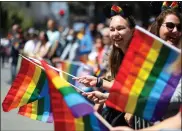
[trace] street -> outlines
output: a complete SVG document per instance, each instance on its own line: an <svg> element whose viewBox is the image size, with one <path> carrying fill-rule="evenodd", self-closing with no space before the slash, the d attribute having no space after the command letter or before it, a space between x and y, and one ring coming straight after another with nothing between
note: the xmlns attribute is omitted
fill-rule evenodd
<svg viewBox="0 0 182 131"><path fill-rule="evenodd" d="M1 105L1 130L2 131L53 131L54 129L53 123L44 123L39 121L33 120L27 117L22 116L17 114L18 110L19 109L12 110L9 112L3 112L2 107ZM1 67L1 104L5 97L11 85L7 83L10 79L10 64L8 64L6 63L4 68Z"/></svg>

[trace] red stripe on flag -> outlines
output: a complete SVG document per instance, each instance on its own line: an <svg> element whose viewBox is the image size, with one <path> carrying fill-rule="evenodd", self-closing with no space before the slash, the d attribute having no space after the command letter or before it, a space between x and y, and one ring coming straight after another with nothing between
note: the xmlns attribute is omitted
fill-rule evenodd
<svg viewBox="0 0 182 131"><path fill-rule="evenodd" d="M111 107L115 108L121 111L124 111L126 105L129 97L130 92L135 81L139 72L140 68L141 68L154 41L152 38L148 37L144 37L145 34L142 33L137 30L136 29L130 45L127 52L121 65L118 73L116 77L113 85L110 91L111 92L107 101L106 102L107 105ZM138 55L137 51L141 51L142 53L143 54L139 57L135 57ZM136 68L132 68L136 66L132 64L134 63L138 65L137 66ZM149 42L151 42L146 44L145 41ZM136 62L137 60L137 64Z"/></svg>

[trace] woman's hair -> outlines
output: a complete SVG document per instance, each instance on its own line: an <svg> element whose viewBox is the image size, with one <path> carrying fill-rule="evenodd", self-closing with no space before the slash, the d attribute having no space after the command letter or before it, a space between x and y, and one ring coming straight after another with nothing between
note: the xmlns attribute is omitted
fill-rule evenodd
<svg viewBox="0 0 182 131"><path fill-rule="evenodd" d="M114 45L113 44L112 50L110 54L109 63L109 67L111 71L112 78L114 78L116 75L118 71L124 56L124 54L121 49L118 48Z"/></svg>
<svg viewBox="0 0 182 131"><path fill-rule="evenodd" d="M179 18L180 22L181 25L182 23L182 18L180 14L180 13L175 10L171 9L167 9L167 10L162 11L160 15L156 18L155 22L152 23L150 30L150 32L159 37L159 32L160 28L164 21L167 15L172 14L173 14Z"/></svg>
<svg viewBox="0 0 182 131"><path fill-rule="evenodd" d="M49 40L47 33L44 31L42 31L44 35L45 41L48 42Z"/></svg>
<svg viewBox="0 0 182 131"><path fill-rule="evenodd" d="M104 9L104 11L107 17L110 18L114 16L118 15L122 17L127 20L130 29L134 29L135 25L135 21L132 15L132 10L130 6L126 4L124 5L120 6L122 7L117 6L113 5L115 6L106 6ZM124 56L124 51L123 53L121 49L120 49L114 45L113 44L112 52L111 50L109 61L109 67L111 71L112 78L114 78L116 75L118 71Z"/></svg>

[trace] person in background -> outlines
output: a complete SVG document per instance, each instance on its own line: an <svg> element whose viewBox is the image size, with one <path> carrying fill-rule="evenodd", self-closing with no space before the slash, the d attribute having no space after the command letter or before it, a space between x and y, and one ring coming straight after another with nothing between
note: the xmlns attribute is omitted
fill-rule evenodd
<svg viewBox="0 0 182 131"><path fill-rule="evenodd" d="M30 29L29 30L29 35L30 39L26 42L23 50L23 54L26 56L33 57L34 55L35 48L39 40L38 37L38 31L32 28Z"/></svg>
<svg viewBox="0 0 182 131"><path fill-rule="evenodd" d="M77 32L76 32L72 29L71 28L66 38L66 48L65 46L64 50L61 55L60 59L63 60L74 61L76 60L76 56L78 51L77 50L79 46L79 42L77 38Z"/></svg>
<svg viewBox="0 0 182 131"><path fill-rule="evenodd" d="M93 66L98 64L101 65L102 63L103 56L104 50L104 45L102 41L102 35L100 34L96 36L94 42L94 48L91 53L90 53L88 57L91 64L92 66L93 64Z"/></svg>
<svg viewBox="0 0 182 131"><path fill-rule="evenodd" d="M5 62L9 62L10 53L11 49L11 45L10 40L7 34L7 37L3 38L0 39L0 44L1 42L0 47L0 57L2 69L5 65Z"/></svg>
<svg viewBox="0 0 182 131"><path fill-rule="evenodd" d="M49 49L51 45L48 38L47 34L45 32L41 31L39 35L39 38L40 40L37 44L35 48L34 55L35 58L47 58L47 56Z"/></svg>
<svg viewBox="0 0 182 131"><path fill-rule="evenodd" d="M95 25L91 24L87 27L85 27L87 26L83 27L82 31L81 31L83 35L83 37L81 38L79 47L78 52L80 59L81 62L86 63L87 63L88 59L88 54L92 51L93 43L93 32L94 26ZM79 35L81 35L80 33Z"/></svg>
<svg viewBox="0 0 182 131"><path fill-rule="evenodd" d="M11 68L11 81L10 81L11 83L14 79L17 73L17 66L18 62L19 54L23 52L24 45L25 41L24 43L23 32L22 30L19 26L17 33L16 33L14 38L12 40L12 44L11 55L12 59Z"/></svg>
<svg viewBox="0 0 182 131"><path fill-rule="evenodd" d="M102 69L103 68L106 70L105 79L110 80L112 80L111 73L111 71L109 69L109 57L112 50L112 44L111 40L109 36L110 31L109 27L106 27L101 30L102 37L103 35L102 39L104 46L104 54L102 62L102 67L103 65Z"/></svg>
<svg viewBox="0 0 182 131"><path fill-rule="evenodd" d="M170 44L175 46L178 48L179 48L181 44L182 30L181 31L182 25L182 18L180 12L177 10L181 7L178 7L178 3L176 2L163 2L162 8L161 6L162 11L156 19L154 23L151 25L150 32L164 40ZM177 87L177 89L172 98L167 112L165 116L164 115L163 120L176 114L177 114L182 99L181 92L181 79ZM173 8L173 5L175 5L175 8ZM167 5L169 6L164 6ZM176 8L177 7L179 8Z"/></svg>
<svg viewBox="0 0 182 131"><path fill-rule="evenodd" d="M178 11L178 10L172 8L168 8L170 9L163 10L160 14L156 19L154 23L152 24L150 29L149 31L155 35L166 41L171 44L177 47L179 43L180 38L182 35L182 29L181 31L182 25L182 19L181 15Z"/></svg>
<svg viewBox="0 0 182 131"><path fill-rule="evenodd" d="M47 29L48 27L47 35L51 45L50 46L50 50L47 55L48 58L52 60L52 58L56 56L56 50L59 44L60 34L60 33L56 28L56 24L54 20L53 19L49 19L47 23Z"/></svg>

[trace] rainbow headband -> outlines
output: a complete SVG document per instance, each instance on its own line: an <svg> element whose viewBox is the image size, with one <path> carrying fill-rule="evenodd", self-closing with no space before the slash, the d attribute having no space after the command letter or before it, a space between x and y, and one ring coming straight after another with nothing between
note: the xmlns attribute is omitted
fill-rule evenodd
<svg viewBox="0 0 182 131"><path fill-rule="evenodd" d="M114 5L111 7L111 16L118 15L124 16L124 13L121 7Z"/></svg>
<svg viewBox="0 0 182 131"><path fill-rule="evenodd" d="M177 9L179 6L177 1L172 2L170 6L168 1L164 1L166 2L163 2L162 7L161 6L162 11L168 9Z"/></svg>

